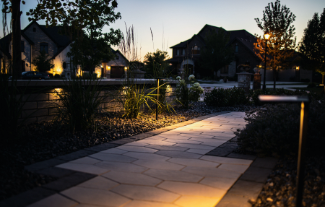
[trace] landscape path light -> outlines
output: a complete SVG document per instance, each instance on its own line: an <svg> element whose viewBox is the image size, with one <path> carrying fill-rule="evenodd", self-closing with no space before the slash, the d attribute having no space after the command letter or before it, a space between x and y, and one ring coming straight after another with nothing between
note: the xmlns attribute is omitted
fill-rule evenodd
<svg viewBox="0 0 325 207"><path fill-rule="evenodd" d="M264 35L264 39L266 40L265 43L265 61L264 76L263 90L265 93L266 87L266 71L267 63L266 59L267 53L267 41L269 40L270 36L270 35L267 31Z"/></svg>
<svg viewBox="0 0 325 207"><path fill-rule="evenodd" d="M299 142L298 154L297 173L297 180L296 187L297 185L296 203L296 207L301 207L302 205L302 201L304 185L304 181L305 161L305 153L306 141L308 121L309 105L310 100L309 100L308 96L285 96L265 95L259 95L259 101L263 102L276 103L300 103L301 107L300 114L300 119Z"/></svg>

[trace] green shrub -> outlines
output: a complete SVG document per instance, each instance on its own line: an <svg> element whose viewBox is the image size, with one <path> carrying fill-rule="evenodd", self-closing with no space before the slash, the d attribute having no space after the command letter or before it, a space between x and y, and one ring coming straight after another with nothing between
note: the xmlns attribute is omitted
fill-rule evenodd
<svg viewBox="0 0 325 207"><path fill-rule="evenodd" d="M56 92L59 97L59 103L61 103L63 107L59 107L59 119L66 120L70 127L73 132L78 131L89 128L94 125L94 117L97 112L98 108L102 102L105 96L100 96L100 88L98 80L94 80L90 79L89 80L83 79L74 79L70 80L67 80L62 92Z"/></svg>
<svg viewBox="0 0 325 207"><path fill-rule="evenodd" d="M219 107L230 106L240 105L249 103L249 97L246 93L244 89L235 87L229 89L217 88L213 89L210 93L206 93L204 101L209 106Z"/></svg>
<svg viewBox="0 0 325 207"><path fill-rule="evenodd" d="M236 133L238 137L238 144L241 150L249 151L263 155L283 155L296 154L298 150L300 119L300 104L274 104L274 105L265 105L266 110L258 110L246 113L246 120L248 123L243 130ZM322 152L325 141L323 125L325 122L325 105L324 100L321 101L313 100L309 108L309 118L307 138L307 145L310 150L309 153L320 153Z"/></svg>
<svg viewBox="0 0 325 207"><path fill-rule="evenodd" d="M180 80L178 85L177 86L175 90L176 100L181 103L184 107L184 108L188 109L189 103L189 90L187 86L187 84L185 80Z"/></svg>
<svg viewBox="0 0 325 207"><path fill-rule="evenodd" d="M203 94L204 90L200 85L198 82L194 83L190 88L188 94L189 92L188 96L190 102L191 101L197 102L198 101L201 94Z"/></svg>

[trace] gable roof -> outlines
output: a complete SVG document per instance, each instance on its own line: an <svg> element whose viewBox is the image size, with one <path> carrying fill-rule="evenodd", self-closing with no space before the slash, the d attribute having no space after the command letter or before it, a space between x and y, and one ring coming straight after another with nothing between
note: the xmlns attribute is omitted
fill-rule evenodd
<svg viewBox="0 0 325 207"><path fill-rule="evenodd" d="M9 59L11 56L9 52L9 47L11 39L11 34L9 34L7 35L1 39L0 40L0 49L2 53L3 51L3 55L4 53Z"/></svg>

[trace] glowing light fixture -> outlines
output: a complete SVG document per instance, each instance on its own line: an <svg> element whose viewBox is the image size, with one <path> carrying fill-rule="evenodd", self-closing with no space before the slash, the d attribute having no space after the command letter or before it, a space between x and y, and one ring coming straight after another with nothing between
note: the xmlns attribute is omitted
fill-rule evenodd
<svg viewBox="0 0 325 207"><path fill-rule="evenodd" d="M267 31L264 35L264 38L267 40L269 40L270 36L270 33L269 35Z"/></svg>
<svg viewBox="0 0 325 207"><path fill-rule="evenodd" d="M296 70L299 70L300 69L299 66L296 66Z"/></svg>

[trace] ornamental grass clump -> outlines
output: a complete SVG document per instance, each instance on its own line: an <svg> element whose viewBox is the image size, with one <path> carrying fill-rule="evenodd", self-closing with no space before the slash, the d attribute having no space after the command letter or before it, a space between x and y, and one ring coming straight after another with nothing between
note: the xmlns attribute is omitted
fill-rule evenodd
<svg viewBox="0 0 325 207"><path fill-rule="evenodd" d="M72 132L79 131L85 129L91 128L94 124L94 119L95 115L98 111L99 106L101 105L105 97L100 95L101 88L99 84L99 80L95 79L81 79L72 79L66 81L62 91L55 91L59 99L59 103L57 104L59 112L58 115L58 119L67 122Z"/></svg>

